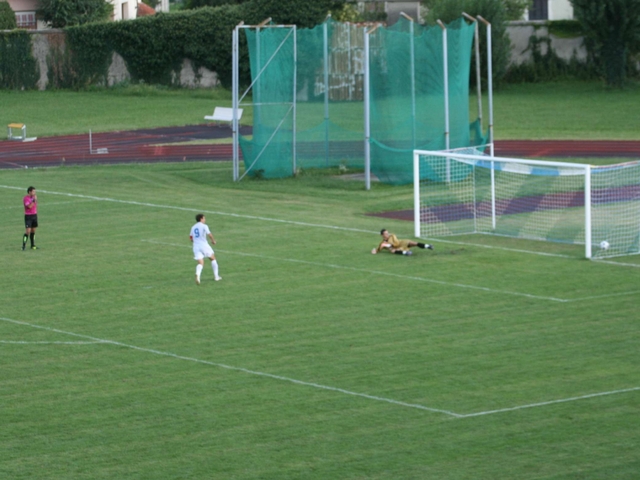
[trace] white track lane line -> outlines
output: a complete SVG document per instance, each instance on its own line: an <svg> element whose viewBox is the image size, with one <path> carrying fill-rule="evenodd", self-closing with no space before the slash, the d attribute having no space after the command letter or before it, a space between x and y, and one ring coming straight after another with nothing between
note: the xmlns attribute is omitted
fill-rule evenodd
<svg viewBox="0 0 640 480"><path fill-rule="evenodd" d="M228 365L175 354L170 352L166 352L137 346L111 340L95 338L90 336L43 326L7 318L0 316L0 320L11 323L48 331L87 339L98 343L109 344L138 351L177 359L221 368L292 383L296 384L340 393L387 403L404 407L445 414L457 418L462 416L449 411L429 407L417 404L413 404L382 397L361 393L351 391L343 389L295 379L278 375Z"/></svg>
<svg viewBox="0 0 640 480"><path fill-rule="evenodd" d="M569 300L552 297L539 296L525 293L502 290L493 289L485 287L442 281L426 278L392 273L383 271L371 270L333 264L328 264L294 259L273 257L263 255L216 249L217 251L233 255L236 255L260 258L282 262L296 263L327 268L347 270L362 273L372 274L380 276L387 276L415 281L419 281L464 289L470 289L483 291L495 294L517 296L525 297L539 300L543 300L563 303ZM189 245L179 244L143 239L143 242L161 245L183 248L189 248Z"/></svg>

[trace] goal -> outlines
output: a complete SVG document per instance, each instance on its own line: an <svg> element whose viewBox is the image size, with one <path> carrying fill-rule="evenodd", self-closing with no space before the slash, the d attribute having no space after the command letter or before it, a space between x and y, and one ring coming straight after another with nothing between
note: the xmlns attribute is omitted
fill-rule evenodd
<svg viewBox="0 0 640 480"><path fill-rule="evenodd" d="M585 258L600 258L640 253L640 161L605 166L484 156L478 149L468 148L454 151L414 151L414 211L415 235L421 238L462 234L479 233L570 244L584 245Z"/></svg>

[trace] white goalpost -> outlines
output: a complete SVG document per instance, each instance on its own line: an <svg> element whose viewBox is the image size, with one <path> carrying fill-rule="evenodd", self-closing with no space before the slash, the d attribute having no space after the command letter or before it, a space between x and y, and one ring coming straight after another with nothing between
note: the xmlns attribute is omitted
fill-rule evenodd
<svg viewBox="0 0 640 480"><path fill-rule="evenodd" d="M455 151L414 151L414 214L415 236L421 238L459 234L480 233L561 243L584 245L585 258L600 258L640 253L640 161L606 166L483 156L480 151L469 148Z"/></svg>

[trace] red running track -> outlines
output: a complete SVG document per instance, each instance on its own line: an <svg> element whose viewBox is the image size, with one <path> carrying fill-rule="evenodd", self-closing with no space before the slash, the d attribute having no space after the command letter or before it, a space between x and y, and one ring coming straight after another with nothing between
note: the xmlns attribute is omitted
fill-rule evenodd
<svg viewBox="0 0 640 480"><path fill-rule="evenodd" d="M232 136L229 126L194 125L181 127L173 127L92 134L92 145L94 152L105 148L108 153L90 153L89 134L40 138L32 142L0 141L0 168L18 168L42 166L144 162L207 161L227 161L232 159L232 144L182 145L177 143L198 140L228 138ZM495 143L495 155L506 157L546 157L557 158L620 157L640 159L640 141L567 141L503 140ZM241 127L241 134L246 135L251 134L251 127Z"/></svg>
<svg viewBox="0 0 640 480"><path fill-rule="evenodd" d="M91 148L95 152L106 151L106 153L91 153L89 134L39 138L33 142L5 141L0 142L0 168L18 168L42 166L144 162L165 162L207 160L217 161L230 160L232 156L232 144L180 145L170 145L175 143L226 138L231 137L231 129L226 126L195 125L183 127L170 127L153 129L100 133L92 134ZM245 135L250 134L251 128L243 127L240 132Z"/></svg>

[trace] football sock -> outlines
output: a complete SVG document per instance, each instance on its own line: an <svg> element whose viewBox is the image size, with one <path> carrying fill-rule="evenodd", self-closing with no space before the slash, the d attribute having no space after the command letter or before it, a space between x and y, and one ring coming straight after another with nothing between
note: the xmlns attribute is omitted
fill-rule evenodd
<svg viewBox="0 0 640 480"><path fill-rule="evenodd" d="M34 240L35 234L36 233L32 232L30 234L30 240L32 248L34 246L35 246Z"/></svg>
<svg viewBox="0 0 640 480"><path fill-rule="evenodd" d="M26 245L28 238L29 238L27 234L25 233L23 236L23 242L22 244L24 249L25 244Z"/></svg>
<svg viewBox="0 0 640 480"><path fill-rule="evenodd" d="M401 250L396 250L394 253L396 254L403 255L406 253Z"/></svg>
<svg viewBox="0 0 640 480"><path fill-rule="evenodd" d="M218 273L218 265L216 260L212 260L212 263L211 263L214 275L216 278L219 276Z"/></svg>
<svg viewBox="0 0 640 480"><path fill-rule="evenodd" d="M199 264L197 264L196 269L196 276L199 278L201 274L203 267L203 265Z"/></svg>
<svg viewBox="0 0 640 480"><path fill-rule="evenodd" d="M427 248L427 245L423 243L417 243L417 245L418 247L423 249Z"/></svg>

